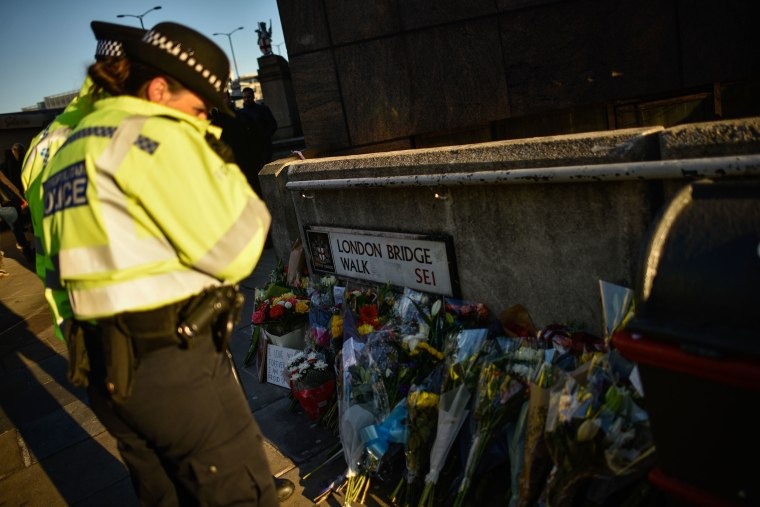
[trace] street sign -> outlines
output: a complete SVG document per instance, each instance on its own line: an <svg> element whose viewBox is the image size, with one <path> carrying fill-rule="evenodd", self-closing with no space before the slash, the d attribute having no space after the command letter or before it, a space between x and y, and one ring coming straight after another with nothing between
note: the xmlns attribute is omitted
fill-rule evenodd
<svg viewBox="0 0 760 507"><path fill-rule="evenodd" d="M304 226L309 262L312 272L359 280L410 288L425 292L458 297L459 287L454 259L453 245L450 237L430 235L348 229L317 226Z"/></svg>

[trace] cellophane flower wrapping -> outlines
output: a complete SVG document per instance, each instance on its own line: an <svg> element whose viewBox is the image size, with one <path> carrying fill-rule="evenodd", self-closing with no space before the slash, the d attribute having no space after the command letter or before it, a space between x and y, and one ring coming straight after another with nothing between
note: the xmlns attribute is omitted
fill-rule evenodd
<svg viewBox="0 0 760 507"><path fill-rule="evenodd" d="M351 285L346 287L341 325L343 330L340 369L341 395L339 401L339 429L347 466L346 476L347 484L344 499L347 505L358 500L370 474L376 469L377 465L367 453L366 439L362 432L365 428L381 423L389 411L389 401L383 385L373 384L373 375L377 378L377 365L371 364L369 342L376 343L380 338L370 340L370 336L392 320L395 301L389 289L378 290L371 287Z"/></svg>
<svg viewBox="0 0 760 507"><path fill-rule="evenodd" d="M445 362L441 392L439 399L437 422L435 436L430 450L429 469L424 478L424 488L418 505L429 507L435 506L435 489L453 443L470 413L470 399L477 383L480 359L489 351L486 340L488 333L486 329L462 329L460 324L448 333L444 348L445 352Z"/></svg>
<svg viewBox="0 0 760 507"><path fill-rule="evenodd" d="M420 501L424 484L424 474L429 470L430 462L430 454L436 434L441 386L445 372L445 366L442 362L430 374L423 384L412 386L407 398L408 414L407 418L408 434L405 449L405 460L406 466L405 475L402 479L403 483L397 489L397 504L404 506L416 506Z"/></svg>
<svg viewBox="0 0 760 507"><path fill-rule="evenodd" d="M631 387L625 376L621 376L612 366L610 353L597 353L576 372L564 376L551 391L545 431L548 446L554 465L542 494L542 499L554 505L570 505L577 500L576 496L581 487L598 478L614 479L605 489L607 497L614 492L615 484L623 484L614 480L632 474L643 474L651 466L654 455L654 447L647 413L642 409L637 394Z"/></svg>
<svg viewBox="0 0 760 507"><path fill-rule="evenodd" d="M511 333L521 338L497 338L501 348L511 359L510 371L524 379L530 394L516 423L509 433L510 463L512 480L510 507L535 505L553 465L545 442L544 431L549 400L549 388L556 382L559 375L574 370L592 357L595 352L606 350L603 340L581 330L563 325L553 324L540 331L536 331L526 310L520 306L520 313L510 313L521 318L521 326L509 321L505 311L502 315L502 325L507 329L520 329L522 333Z"/></svg>
<svg viewBox="0 0 760 507"><path fill-rule="evenodd" d="M454 504L455 507L460 507L465 504L465 499L476 470L485 450L496 433L502 430L507 422L516 420L524 402L527 398L527 387L523 378L511 371L511 358L507 355L499 355L485 361L481 368L474 402L473 413L476 426L465 468L465 474L460 484Z"/></svg>
<svg viewBox="0 0 760 507"><path fill-rule="evenodd" d="M350 478L358 474L365 448L359 432L363 427L378 422L375 405L374 392L371 385L370 372L367 359L363 353L366 343L366 337L348 331L344 340L341 354L342 388L340 406L340 434L348 470L346 476ZM352 317L346 313L345 319L350 322L343 329L352 328Z"/></svg>
<svg viewBox="0 0 760 507"><path fill-rule="evenodd" d="M342 310L342 292L343 288L338 285L338 280L333 276L324 276L319 278L310 285L308 289L310 304L307 339L311 346L323 350L333 349L333 317L340 314Z"/></svg>

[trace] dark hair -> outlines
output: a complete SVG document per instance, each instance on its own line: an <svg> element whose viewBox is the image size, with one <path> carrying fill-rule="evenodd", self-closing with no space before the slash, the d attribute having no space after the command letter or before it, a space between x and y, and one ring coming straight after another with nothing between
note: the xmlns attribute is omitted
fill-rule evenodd
<svg viewBox="0 0 760 507"><path fill-rule="evenodd" d="M95 95L104 95L116 96L121 95L142 96L147 85L151 80L159 76L164 78L167 82L171 93L186 89L183 85L173 78L166 75L153 67L121 57L106 57L88 67L88 74L93 82L91 93Z"/></svg>
<svg viewBox="0 0 760 507"><path fill-rule="evenodd" d="M124 83L129 75L130 67L129 63L125 58L121 57L108 56L100 59L88 67L88 75L93 83L90 92L93 96L104 95L120 95L125 94L124 89Z"/></svg>

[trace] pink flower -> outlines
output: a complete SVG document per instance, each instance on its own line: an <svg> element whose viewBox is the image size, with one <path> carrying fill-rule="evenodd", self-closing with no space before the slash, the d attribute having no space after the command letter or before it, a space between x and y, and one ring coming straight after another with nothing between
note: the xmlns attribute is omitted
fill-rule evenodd
<svg viewBox="0 0 760 507"><path fill-rule="evenodd" d="M330 342L330 334L327 329L322 328L318 328L315 333L314 339L316 344L323 347L327 347Z"/></svg>

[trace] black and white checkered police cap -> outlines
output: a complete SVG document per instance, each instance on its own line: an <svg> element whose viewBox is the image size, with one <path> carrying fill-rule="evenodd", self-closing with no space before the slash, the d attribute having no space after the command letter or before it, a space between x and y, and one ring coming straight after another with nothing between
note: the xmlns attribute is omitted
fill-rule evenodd
<svg viewBox="0 0 760 507"><path fill-rule="evenodd" d="M144 34L145 30L117 24L98 21L91 21L91 27L97 41L95 56L96 60L107 57L125 57L124 40L130 40L139 41Z"/></svg>
<svg viewBox="0 0 760 507"><path fill-rule="evenodd" d="M156 25L146 32L139 43L127 42L126 49L128 58L150 66L175 79L188 89L204 99L206 103L228 113L228 106L224 97L225 87L230 75L230 65L226 55L222 49L204 35L186 26L169 22L164 22Z"/></svg>

